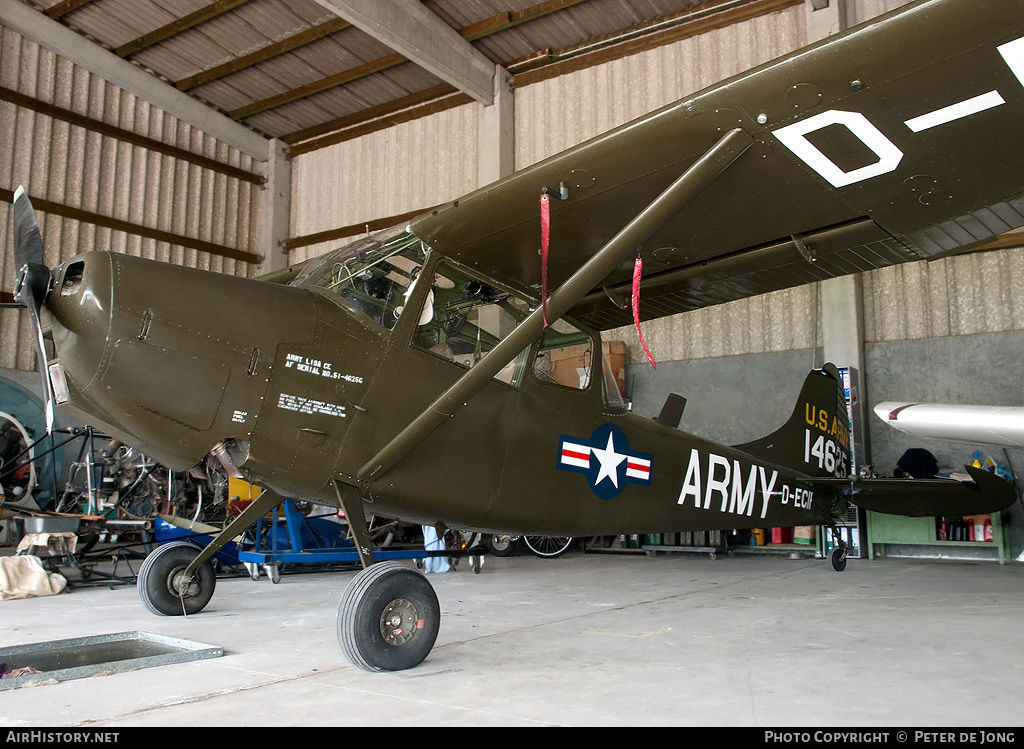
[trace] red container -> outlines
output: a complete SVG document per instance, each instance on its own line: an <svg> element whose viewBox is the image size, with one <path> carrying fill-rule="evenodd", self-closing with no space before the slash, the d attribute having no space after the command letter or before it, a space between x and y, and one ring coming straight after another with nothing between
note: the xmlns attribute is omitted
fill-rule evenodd
<svg viewBox="0 0 1024 749"><path fill-rule="evenodd" d="M793 542L792 533L794 529L786 527L784 528L771 528L771 544L788 544Z"/></svg>

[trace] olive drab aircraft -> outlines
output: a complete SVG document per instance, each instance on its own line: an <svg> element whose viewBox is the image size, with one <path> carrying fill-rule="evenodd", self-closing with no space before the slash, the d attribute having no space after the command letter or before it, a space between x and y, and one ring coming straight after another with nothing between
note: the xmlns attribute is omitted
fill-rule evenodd
<svg viewBox="0 0 1024 749"><path fill-rule="evenodd" d="M859 477L850 468L850 430L842 384L833 365L808 373L789 421L764 439L732 447L711 442L679 429L680 399L671 397L656 420L630 413L609 377L599 331L809 282L972 249L1024 223L1024 1L924 0L710 87L395 227L311 260L287 284L226 276L98 250L47 269L33 210L23 189L15 199L17 298L36 322L43 387L52 402L178 471L212 463L267 490L205 549L167 543L148 556L137 581L144 605L162 616L198 613L214 594L213 551L288 496L344 508L363 563L340 602L337 628L342 651L358 666L371 671L412 668L427 657L439 629L440 605L425 575L393 561L378 561L365 526L366 515L496 533L568 536L834 524L849 505L904 515L957 515L999 511L1015 502L1013 486L990 473L968 467L972 481ZM47 361L39 319L46 310L56 355ZM829 560L842 570L847 550L841 543Z"/></svg>

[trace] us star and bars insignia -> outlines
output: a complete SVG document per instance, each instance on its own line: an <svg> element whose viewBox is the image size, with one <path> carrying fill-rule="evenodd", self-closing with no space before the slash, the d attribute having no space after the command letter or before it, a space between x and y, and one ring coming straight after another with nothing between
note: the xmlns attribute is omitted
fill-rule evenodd
<svg viewBox="0 0 1024 749"><path fill-rule="evenodd" d="M592 491L601 499L612 499L620 494L628 483L650 485L652 472L652 455L631 450L625 433L618 427L612 424L603 424L594 430L589 440L562 434L560 440L557 468L585 474Z"/></svg>

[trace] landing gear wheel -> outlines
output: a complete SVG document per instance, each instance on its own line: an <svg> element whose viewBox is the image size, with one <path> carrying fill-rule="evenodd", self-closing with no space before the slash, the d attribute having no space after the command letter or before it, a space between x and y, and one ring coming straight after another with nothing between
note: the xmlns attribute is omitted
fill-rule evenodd
<svg viewBox="0 0 1024 749"><path fill-rule="evenodd" d="M840 547L834 547L830 554L830 562L834 571L841 572L845 570L847 563L847 549Z"/></svg>
<svg viewBox="0 0 1024 749"><path fill-rule="evenodd" d="M485 542L485 546L492 555L499 557L508 557L513 555L516 547L516 539L511 536L497 534L499 535L487 535Z"/></svg>
<svg viewBox="0 0 1024 749"><path fill-rule="evenodd" d="M200 566L191 578L184 578L183 571L198 555L200 550L185 541L162 545L148 555L141 567L137 579L137 586L141 600L148 610L157 615L176 616L195 614L202 610L213 596L216 582L215 572L209 559Z"/></svg>
<svg viewBox="0 0 1024 749"><path fill-rule="evenodd" d="M337 634L342 650L353 664L372 672L405 670L420 664L429 653L436 639L440 621L440 606L434 590L423 574L400 563L387 561L373 564L356 575L343 595L338 609Z"/></svg>
<svg viewBox="0 0 1024 749"><path fill-rule="evenodd" d="M547 558L555 558L560 556L566 552L572 545L573 541L573 537L524 536L524 541L531 552L538 557Z"/></svg>

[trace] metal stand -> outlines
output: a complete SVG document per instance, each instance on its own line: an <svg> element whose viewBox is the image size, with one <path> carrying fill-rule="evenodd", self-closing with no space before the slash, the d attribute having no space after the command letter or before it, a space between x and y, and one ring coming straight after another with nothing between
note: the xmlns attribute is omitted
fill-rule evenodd
<svg viewBox="0 0 1024 749"><path fill-rule="evenodd" d="M263 567L271 581L275 583L280 580L280 564L362 563L361 553L349 539L333 537L309 522L305 516L297 509L293 500L284 499L279 508L273 508L269 529L264 530L265 519L261 517L255 524L256 549L238 552L239 561L245 565L254 580L259 578L259 568ZM425 549L373 549L373 561L403 559L420 559L429 556Z"/></svg>

